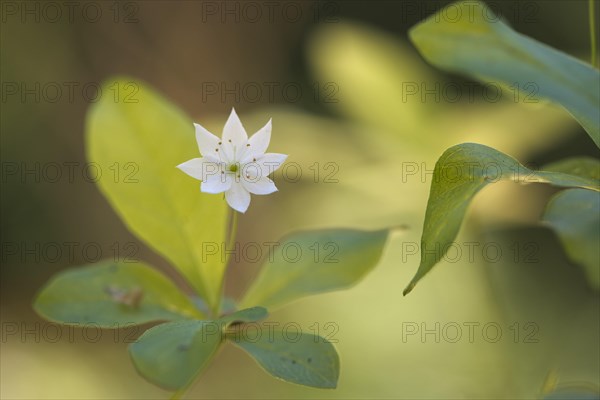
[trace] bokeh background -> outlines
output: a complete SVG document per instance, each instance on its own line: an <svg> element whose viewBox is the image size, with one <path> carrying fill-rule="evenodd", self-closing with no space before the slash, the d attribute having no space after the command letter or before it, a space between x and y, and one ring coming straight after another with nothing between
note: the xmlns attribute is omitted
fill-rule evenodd
<svg viewBox="0 0 600 400"><path fill-rule="evenodd" d="M112 331L88 332L57 328L39 318L30 306L37 291L55 272L86 263L85 245L100 249L106 258L135 247L135 256L168 271L168 264L130 234L95 186L81 176L86 163L84 133L86 113L94 101L98 84L116 75L125 75L153 86L195 119L218 134L232 106L251 133L273 117L272 150L285 153L302 167L303 177L295 182L278 177L278 194L253 198L249 212L240 219L239 241L270 241L296 229L335 226L366 228L396 227L379 266L354 289L304 299L273 313L270 320L298 322L304 329L333 322L338 328L334 334L343 365L338 389L330 392L275 381L242 352L228 345L187 395L196 398L535 398L550 386L598 392L600 369L600 311L598 294L588 287L581 269L567 260L554 235L537 221L553 188L499 182L478 195L456 242L495 243L506 254L493 262L478 250L474 259L440 263L407 298L401 292L416 270L420 257L407 251L407 243L419 243L434 162L448 146L467 141L487 144L534 166L572 155L600 156L594 144L566 112L548 103L515 101L509 91L498 103L485 100L481 86L465 77L447 74L426 65L407 39L407 29L450 2L444 1L317 1L260 2L176 1L74 2L72 12L61 3L3 1L0 44L2 189L1 194L1 398L164 398L169 394L138 377L128 357L124 336L135 338L143 329L129 331L116 338ZM488 1L516 30L587 61L589 57L587 1ZM237 299L257 273L260 265L239 262L229 268L226 293ZM460 101L406 94L406 83L433 88L455 82L465 91ZM453 344L443 326L462 326L462 336ZM425 335L405 335L408 324L438 332ZM498 341L481 330L490 323L503 329ZM514 254L533 242L532 258ZM476 323L471 341L467 325ZM60 164L58 180L51 167ZM474 88L474 98L467 96L467 88Z"/></svg>

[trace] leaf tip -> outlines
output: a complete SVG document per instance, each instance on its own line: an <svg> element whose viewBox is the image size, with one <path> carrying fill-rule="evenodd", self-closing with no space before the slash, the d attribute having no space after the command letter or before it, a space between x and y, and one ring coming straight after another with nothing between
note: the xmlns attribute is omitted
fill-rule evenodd
<svg viewBox="0 0 600 400"><path fill-rule="evenodd" d="M337 379L336 381L332 381L327 384L322 386L321 388L324 389L329 389L334 390L332 389L337 389Z"/></svg>

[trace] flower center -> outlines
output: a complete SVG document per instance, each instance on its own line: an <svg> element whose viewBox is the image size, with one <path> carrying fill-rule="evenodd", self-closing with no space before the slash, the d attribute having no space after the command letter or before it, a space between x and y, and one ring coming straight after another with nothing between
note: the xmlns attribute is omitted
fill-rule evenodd
<svg viewBox="0 0 600 400"><path fill-rule="evenodd" d="M238 164L236 163L229 165L228 169L229 171L234 173L238 171Z"/></svg>

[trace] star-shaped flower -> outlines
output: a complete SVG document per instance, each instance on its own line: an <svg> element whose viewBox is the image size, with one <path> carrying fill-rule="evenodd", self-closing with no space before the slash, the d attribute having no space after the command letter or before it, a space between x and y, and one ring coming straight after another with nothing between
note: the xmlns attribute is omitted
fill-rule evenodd
<svg viewBox="0 0 600 400"><path fill-rule="evenodd" d="M225 192L226 201L234 210L243 213L248 209L250 202L250 193L258 195L266 195L277 191L276 184L267 176L280 167L288 155L273 153L265 153L269 145L271 133L271 120L261 129L249 138L243 126L233 108L224 128L221 140L199 124L194 124L197 143L202 157L193 159L176 166L187 174L201 181L201 192L216 194Z"/></svg>

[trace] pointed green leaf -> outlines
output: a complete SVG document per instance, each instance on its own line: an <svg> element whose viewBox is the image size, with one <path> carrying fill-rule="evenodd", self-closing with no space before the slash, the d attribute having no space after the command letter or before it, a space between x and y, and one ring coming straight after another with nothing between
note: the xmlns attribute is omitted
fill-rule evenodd
<svg viewBox="0 0 600 400"><path fill-rule="evenodd" d="M467 143L454 146L445 151L435 165L421 240L421 261L416 274L404 292L405 295L411 291L419 280L446 254L448 247L456 237L468 206L476 194L487 185L502 180L509 180L525 184L530 183L545 183L560 187L578 187L599 191L599 184L597 180L556 172L533 171L525 167L513 158L487 146L471 143Z"/></svg>
<svg viewBox="0 0 600 400"><path fill-rule="evenodd" d="M366 231L347 229L323 230L298 232L287 237L275 246L265 263L259 276L241 302L245 306L257 304L271 309L304 296L350 287L364 277L379 262L388 234L388 230Z"/></svg>
<svg viewBox="0 0 600 400"><path fill-rule="evenodd" d="M132 324L138 324L162 320L174 320L188 318L202 318L203 316L196 308L191 300L184 295L168 278L153 268L141 263L115 263L108 261L99 264L69 269L54 276L39 293L34 303L35 310L46 319L56 322L75 325L93 323L104 328L117 328Z"/></svg>
<svg viewBox="0 0 600 400"><path fill-rule="evenodd" d="M188 320L162 324L148 330L135 342L129 346L129 351L134 364L139 373L147 380L165 389L175 391L186 387L206 368L222 342L222 337L218 324L212 321L196 321Z"/></svg>
<svg viewBox="0 0 600 400"><path fill-rule="evenodd" d="M237 311L222 317L217 321L222 325L223 329L227 328L231 325L238 323L242 323L255 322L263 319L267 317L268 313L266 309L262 307L254 307L246 309Z"/></svg>
<svg viewBox="0 0 600 400"><path fill-rule="evenodd" d="M176 168L178 164L199 156L192 121L173 105L149 88L138 82L131 82L125 79L113 79L103 86L102 92L108 94L92 107L87 120L87 141L88 157L102 172L99 182L100 188L111 204L131 230L154 249L169 260L187 278L202 297L211 305L216 304L224 272L224 263L218 258L203 259L203 246L207 243L223 243L225 236L227 207L221 196L200 193L199 183Z"/></svg>
<svg viewBox="0 0 600 400"><path fill-rule="evenodd" d="M236 333L227 336L230 341L243 349L250 355L270 374L285 381L307 386L330 389L336 387L339 376L339 357L333 345L322 337L300 332L293 334L278 330L249 332L251 330L241 330Z"/></svg>
<svg viewBox="0 0 600 400"><path fill-rule="evenodd" d="M596 290L600 289L600 250L598 246L600 242L600 193L579 189L570 189L559 193L552 198L547 206L543 219L550 224L558 236L569 258L583 267L590 283Z"/></svg>
<svg viewBox="0 0 600 400"><path fill-rule="evenodd" d="M596 144L600 148L600 72L591 66L572 57L516 32L500 20L483 3L469 0L452 4L412 28L409 34L412 41L426 60L439 68L474 76L485 81L501 82L514 88L533 93L536 97L548 99L561 105L582 125Z"/></svg>

